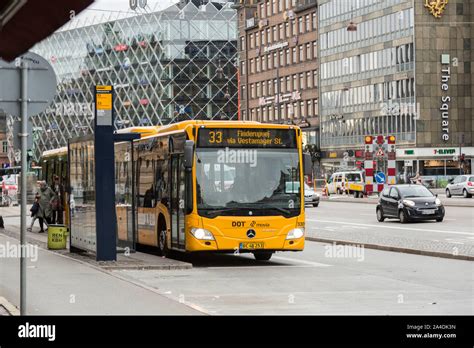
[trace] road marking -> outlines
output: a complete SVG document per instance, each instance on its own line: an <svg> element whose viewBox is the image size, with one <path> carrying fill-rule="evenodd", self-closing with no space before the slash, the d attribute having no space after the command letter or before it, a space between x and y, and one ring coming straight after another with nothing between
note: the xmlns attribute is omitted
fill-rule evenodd
<svg viewBox="0 0 474 348"><path fill-rule="evenodd" d="M393 226L386 224L372 225L374 224L365 224L349 222L334 221L310 219L306 219L306 221L317 222L329 223L349 225L360 226L370 227L374 227L379 229L383 228L403 230L416 231L429 232L440 233L453 234L468 235L472 236L473 234L474 233L466 232L459 232L440 230L429 230L413 228ZM314 229L318 229L316 228L311 228Z"/></svg>
<svg viewBox="0 0 474 348"><path fill-rule="evenodd" d="M297 259L290 258L279 256L274 256L273 259L281 260L291 262L295 262L304 264L309 265L311 265L315 267L326 267L331 266L331 265L315 262Z"/></svg>

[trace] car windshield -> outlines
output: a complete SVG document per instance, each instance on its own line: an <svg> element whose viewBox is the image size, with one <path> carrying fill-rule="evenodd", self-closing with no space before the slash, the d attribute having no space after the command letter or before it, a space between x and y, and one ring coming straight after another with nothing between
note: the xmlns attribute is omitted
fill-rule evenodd
<svg viewBox="0 0 474 348"><path fill-rule="evenodd" d="M231 157L221 159L221 149L201 149L196 150L197 158L196 172L197 188L197 200L199 213L209 216L217 214L224 215L248 214L250 209L253 215L291 215L298 214L300 209L298 150L254 149L232 149L236 155L233 162Z"/></svg>
<svg viewBox="0 0 474 348"><path fill-rule="evenodd" d="M425 187L421 185L415 185L411 186L399 186L398 189L403 197L407 198L408 197L432 197L433 195L431 191L430 191Z"/></svg>

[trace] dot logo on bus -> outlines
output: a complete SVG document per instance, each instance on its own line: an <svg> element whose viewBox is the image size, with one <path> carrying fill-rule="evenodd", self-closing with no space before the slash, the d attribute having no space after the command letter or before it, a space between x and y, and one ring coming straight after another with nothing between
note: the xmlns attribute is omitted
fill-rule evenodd
<svg viewBox="0 0 474 348"><path fill-rule="evenodd" d="M245 226L245 222L243 221L232 221L232 227L243 227Z"/></svg>
<svg viewBox="0 0 474 348"><path fill-rule="evenodd" d="M247 232L247 237L250 238L254 238L256 234L256 231L252 229L249 229Z"/></svg>

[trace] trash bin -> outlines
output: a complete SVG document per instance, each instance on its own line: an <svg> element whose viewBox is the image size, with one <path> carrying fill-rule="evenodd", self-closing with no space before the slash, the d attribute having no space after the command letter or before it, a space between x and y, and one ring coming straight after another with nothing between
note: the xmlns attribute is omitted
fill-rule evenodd
<svg viewBox="0 0 474 348"><path fill-rule="evenodd" d="M48 228L48 249L58 250L61 249L66 249L68 230L68 228L64 225L49 225Z"/></svg>

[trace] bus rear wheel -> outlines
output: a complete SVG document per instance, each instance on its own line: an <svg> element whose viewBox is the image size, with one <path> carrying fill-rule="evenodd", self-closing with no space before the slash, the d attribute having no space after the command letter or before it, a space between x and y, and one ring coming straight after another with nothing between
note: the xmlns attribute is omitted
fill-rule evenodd
<svg viewBox="0 0 474 348"><path fill-rule="evenodd" d="M254 256L257 261L267 261L271 259L273 252L253 252Z"/></svg>

